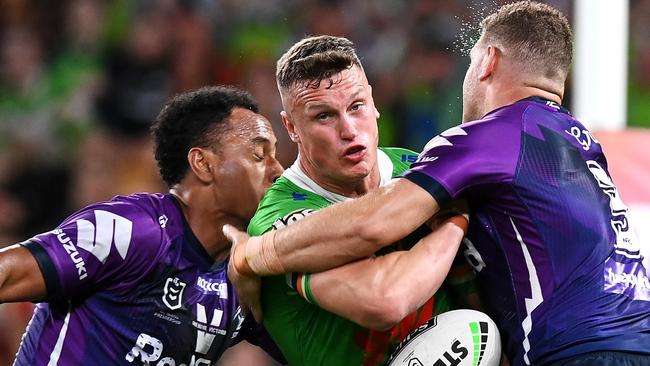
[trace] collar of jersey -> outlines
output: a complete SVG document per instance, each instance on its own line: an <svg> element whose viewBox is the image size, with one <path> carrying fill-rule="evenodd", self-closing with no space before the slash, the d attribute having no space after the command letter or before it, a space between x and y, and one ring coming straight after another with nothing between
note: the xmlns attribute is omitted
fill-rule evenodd
<svg viewBox="0 0 650 366"><path fill-rule="evenodd" d="M286 170L283 174L284 177L288 179L302 189L312 192L320 196L333 203L351 200L352 198L332 192L322 187L305 174L303 170L301 169L298 157L291 167ZM393 165L392 162L385 152L380 149L377 149L377 158L380 175L380 186L387 184L392 178Z"/></svg>

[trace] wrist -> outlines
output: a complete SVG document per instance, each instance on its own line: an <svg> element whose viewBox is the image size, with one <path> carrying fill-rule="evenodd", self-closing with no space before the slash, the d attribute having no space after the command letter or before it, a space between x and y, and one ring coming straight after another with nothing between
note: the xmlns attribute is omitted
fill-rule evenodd
<svg viewBox="0 0 650 366"><path fill-rule="evenodd" d="M245 259L252 273L260 276L286 273L285 270L281 263L275 247L275 239L276 231L272 230L258 237L251 237L249 240L245 249Z"/></svg>
<svg viewBox="0 0 650 366"><path fill-rule="evenodd" d="M231 261L236 272L242 275L250 275L254 274L254 273L249 264L246 258L246 249L248 245L248 240L239 245L237 245L233 248L233 252L231 257Z"/></svg>

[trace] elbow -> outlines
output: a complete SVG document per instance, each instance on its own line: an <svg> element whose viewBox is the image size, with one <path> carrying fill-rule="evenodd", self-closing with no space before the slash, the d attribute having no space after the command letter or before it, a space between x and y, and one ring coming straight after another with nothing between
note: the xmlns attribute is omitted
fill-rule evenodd
<svg viewBox="0 0 650 366"><path fill-rule="evenodd" d="M388 295L375 299L364 308L360 318L357 323L362 326L371 330L382 331L389 329L401 321L408 313L408 308L402 299L397 298L393 296Z"/></svg>
<svg viewBox="0 0 650 366"><path fill-rule="evenodd" d="M392 243L399 239L399 237L394 237L394 233L391 230L390 223L383 219L369 217L359 221L352 225L356 226L354 232L356 237L360 239L367 244L368 248L371 248L372 252L366 255L371 255L387 245Z"/></svg>

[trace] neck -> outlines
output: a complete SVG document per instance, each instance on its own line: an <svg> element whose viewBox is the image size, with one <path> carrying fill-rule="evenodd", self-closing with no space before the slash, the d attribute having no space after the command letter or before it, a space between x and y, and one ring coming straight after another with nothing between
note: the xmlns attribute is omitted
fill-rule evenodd
<svg viewBox="0 0 650 366"><path fill-rule="evenodd" d="M170 193L175 196L181 208L183 214L193 233L209 255L216 261L222 262L226 260L230 254L231 242L223 235L222 230L223 225L228 224L232 225L245 232L247 223L244 222L224 213L212 197L200 188L188 188L179 183L171 189Z"/></svg>
<svg viewBox="0 0 650 366"><path fill-rule="evenodd" d="M316 173L316 169L310 169L308 164L306 164L300 157L299 161L300 167L305 174L321 187L329 191L346 197L355 198L365 195L369 191L379 186L381 178L378 164L376 161L374 166L371 169L370 173L363 177L346 179L337 179Z"/></svg>
<svg viewBox="0 0 650 366"><path fill-rule="evenodd" d="M515 87L509 86L492 88L488 90L485 100L485 105L482 116L494 110L504 106L512 104L518 101L529 97L536 96L561 104L563 91L559 87L548 84L544 85L539 83L524 83Z"/></svg>

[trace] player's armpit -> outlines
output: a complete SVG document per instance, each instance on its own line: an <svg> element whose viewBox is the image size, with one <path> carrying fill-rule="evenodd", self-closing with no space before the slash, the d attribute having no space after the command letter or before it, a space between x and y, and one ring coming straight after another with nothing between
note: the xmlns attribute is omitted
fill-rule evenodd
<svg viewBox="0 0 650 366"><path fill-rule="evenodd" d="M422 239L410 251L399 251L382 256L365 259L328 271L313 274L302 283L303 292L308 295L310 300L323 308L353 321L364 327L377 330L387 329L415 310L430 298L441 285L448 272L465 232L457 223L448 220L433 232Z"/></svg>
<svg viewBox="0 0 650 366"><path fill-rule="evenodd" d="M43 300L46 296L46 288L44 279L36 260L29 250L21 245L17 244L0 250L0 303L8 302L27 301L34 301Z"/></svg>

